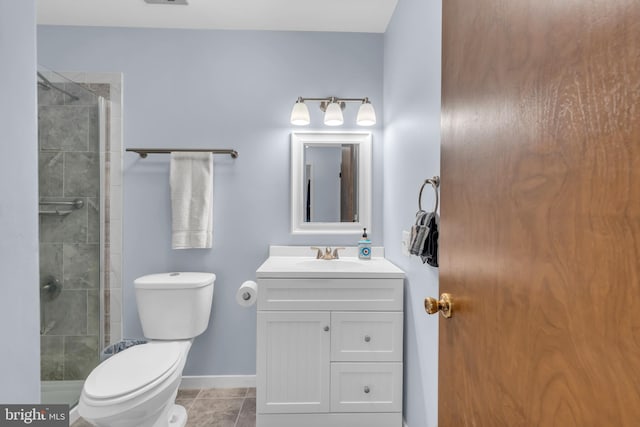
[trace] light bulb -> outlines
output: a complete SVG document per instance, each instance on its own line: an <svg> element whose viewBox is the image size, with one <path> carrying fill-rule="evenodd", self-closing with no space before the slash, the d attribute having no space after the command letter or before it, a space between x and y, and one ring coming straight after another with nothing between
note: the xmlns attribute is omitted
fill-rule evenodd
<svg viewBox="0 0 640 427"><path fill-rule="evenodd" d="M334 101L329 103L326 109L324 119L324 124L328 126L341 126L344 122L342 111L340 104Z"/></svg>
<svg viewBox="0 0 640 427"><path fill-rule="evenodd" d="M310 116L308 108L304 102L300 97L294 105L291 114L290 120L291 124L301 126L309 125L310 121Z"/></svg>
<svg viewBox="0 0 640 427"><path fill-rule="evenodd" d="M366 97L365 100L361 105L358 112L356 121L359 126L372 126L376 124L376 118L375 111L372 105Z"/></svg>

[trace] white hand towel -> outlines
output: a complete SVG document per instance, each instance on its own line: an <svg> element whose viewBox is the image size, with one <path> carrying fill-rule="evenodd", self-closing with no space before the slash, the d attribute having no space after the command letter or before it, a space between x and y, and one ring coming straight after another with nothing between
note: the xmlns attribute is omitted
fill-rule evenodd
<svg viewBox="0 0 640 427"><path fill-rule="evenodd" d="M170 180L172 211L172 249L200 248L212 248L213 220L213 153L185 152L173 152L171 156L170 171Z"/></svg>

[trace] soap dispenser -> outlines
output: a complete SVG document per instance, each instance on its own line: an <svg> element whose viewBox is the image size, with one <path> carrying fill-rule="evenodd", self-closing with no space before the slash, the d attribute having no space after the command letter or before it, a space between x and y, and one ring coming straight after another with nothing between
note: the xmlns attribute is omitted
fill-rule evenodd
<svg viewBox="0 0 640 427"><path fill-rule="evenodd" d="M361 259L371 259L371 242L368 238L366 231L366 228L364 228L362 238L358 243L358 257Z"/></svg>

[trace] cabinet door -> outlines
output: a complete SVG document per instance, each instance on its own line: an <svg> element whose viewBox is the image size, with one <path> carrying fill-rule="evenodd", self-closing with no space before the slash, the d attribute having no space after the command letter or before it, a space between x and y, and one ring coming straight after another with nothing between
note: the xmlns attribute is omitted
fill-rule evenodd
<svg viewBox="0 0 640 427"><path fill-rule="evenodd" d="M329 362L330 344L330 316L328 312L269 312L259 311L257 322L257 413L316 413L329 411L330 366Z"/></svg>

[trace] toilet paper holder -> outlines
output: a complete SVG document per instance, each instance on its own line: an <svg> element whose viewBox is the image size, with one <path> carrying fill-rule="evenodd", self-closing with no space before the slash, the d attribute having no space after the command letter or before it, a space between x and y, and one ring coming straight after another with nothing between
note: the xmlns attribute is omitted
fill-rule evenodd
<svg viewBox="0 0 640 427"><path fill-rule="evenodd" d="M244 307L248 307L256 303L258 290L256 282L248 280L241 284L237 291L236 296L236 301L240 306Z"/></svg>

